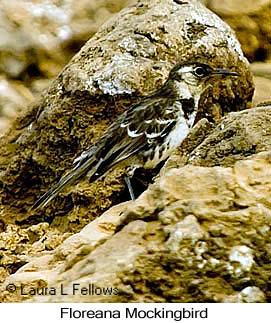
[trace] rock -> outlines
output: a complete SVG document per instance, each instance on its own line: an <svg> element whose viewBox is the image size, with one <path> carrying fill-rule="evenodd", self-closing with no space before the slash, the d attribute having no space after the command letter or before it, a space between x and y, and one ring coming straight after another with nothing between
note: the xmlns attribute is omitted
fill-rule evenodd
<svg viewBox="0 0 271 323"><path fill-rule="evenodd" d="M234 29L238 38L241 43L243 51L250 61L263 61L270 58L271 47L270 43L271 37L270 19L271 15L271 0L252 0L246 1L246 5L241 1L227 0L223 1L215 0L209 0L206 6L216 13Z"/></svg>
<svg viewBox="0 0 271 323"><path fill-rule="evenodd" d="M254 77L255 86L255 90L254 94L253 101L255 105L261 105L261 103L268 102L269 102L270 105L271 99L271 79L270 79L263 77L255 76L257 77Z"/></svg>
<svg viewBox="0 0 271 323"><path fill-rule="evenodd" d="M271 214L270 201L271 177L271 145L270 120L270 107L261 107L245 111L232 113L222 119L199 146L193 150L203 152L208 142L215 143L209 150L218 150L214 138L223 143L227 139L227 146L234 146L243 141L249 142L248 133L254 121L255 129L255 150L238 155L234 150L229 150L227 158L212 161L201 153L180 168L169 168L136 200L111 208L104 214L89 224L77 234L71 236L50 253L41 257L34 257L25 265L5 280L0 291L3 301L62 302L267 302L271 295L266 286L270 279L270 241ZM14 294L5 291L7 284L15 284L18 290L23 283L29 290L31 285L37 292L43 286L56 289L56 294L39 296ZM65 291L66 295L61 295L61 288ZM239 119L239 129L235 126Z"/></svg>
<svg viewBox="0 0 271 323"><path fill-rule="evenodd" d="M265 302L265 298L264 294L258 287L250 286L245 288L240 292L240 297L241 297L244 303L252 303L261 302Z"/></svg>
<svg viewBox="0 0 271 323"><path fill-rule="evenodd" d="M124 203L111 208L109 213L105 212L101 217L91 222L78 233L73 235L68 238L61 244L57 247L53 253L41 249L35 251L39 251L40 256L36 258L30 256L21 256L21 259L27 264L16 272L16 275L9 276L3 285L1 291L1 301L19 301L22 299L27 299L32 296L30 293L31 288L40 289L48 287L48 284L53 284L57 280L57 276L62 272L69 271L80 259L84 259L84 257L100 245L104 244L106 240L113 236L116 229L121 223L123 216L121 216L126 207ZM9 284L14 284L18 287L16 293L10 294L6 289ZM88 262L83 272L93 271L92 262ZM21 286L23 286L24 291L22 296ZM33 226L28 229L34 231ZM36 242L34 248L38 247ZM59 265L55 267L55 262ZM36 232L38 231L36 227Z"/></svg>
<svg viewBox="0 0 271 323"><path fill-rule="evenodd" d="M261 9L270 4L270 0L250 0L246 1L246 5L239 1L231 0L222 1L216 0L209 0L208 2L208 6L213 10L220 15L233 15L237 13L241 15L242 14L251 14L256 13Z"/></svg>
<svg viewBox="0 0 271 323"><path fill-rule="evenodd" d="M261 303L266 302L266 299L264 293L257 287L253 286L249 286L245 288L241 291L241 292L231 296L227 297L223 300L223 302L236 303Z"/></svg>
<svg viewBox="0 0 271 323"><path fill-rule="evenodd" d="M182 167L188 164L209 167L219 166L230 167L237 161L257 153L270 150L271 144L271 137L270 126L271 111L269 107L259 107L235 113L230 113L226 116L217 122L215 127L204 120L195 127L188 138L187 142L183 144L180 148L176 150L162 170L162 174L166 174L170 168ZM197 141L193 140L196 136L200 139Z"/></svg>
<svg viewBox="0 0 271 323"><path fill-rule="evenodd" d="M0 20L1 35L0 37L1 57L0 70L12 77L18 78L24 74L38 73L42 73L50 77L55 76L68 60L83 43L96 32L99 26L122 8L133 2L125 0L113 1L98 1L81 0L76 2L64 1L58 1L50 2L46 1L6 0L2 0L0 6L1 11Z"/></svg>
<svg viewBox="0 0 271 323"><path fill-rule="evenodd" d="M251 70L255 76L262 77L266 78L271 80L271 63L265 62L264 63L260 62L256 62L250 65Z"/></svg>
<svg viewBox="0 0 271 323"><path fill-rule="evenodd" d="M32 93L22 84L17 82L11 81L0 75L0 135L7 131L11 124L12 120L14 120L17 115L20 111L24 110L27 105L34 101L34 97ZM2 122L2 127L1 125Z"/></svg>
<svg viewBox="0 0 271 323"><path fill-rule="evenodd" d="M267 102L271 102L271 64L267 62L255 62L250 65L251 70L254 76L255 90L253 100L254 105L261 105L261 103Z"/></svg>
<svg viewBox="0 0 271 323"><path fill-rule="evenodd" d="M206 237L196 214L190 213L179 218L164 230L149 206L149 221L143 220L147 212L140 215L129 211L121 219L122 223L112 227L117 233L111 232L112 237L100 234L98 239L105 239L99 246L89 247L90 240L80 237L77 242L72 240L76 247L76 253L70 257L70 265L65 264L64 256L48 260L74 233L78 233L89 223L101 215L112 206L126 200L123 177L123 169L117 168L108 174L104 180L98 180L90 185L86 179L68 189L46 208L34 214L27 212L34 201L68 169L76 156L97 139L113 120L133 103L159 87L167 79L169 71L176 62L182 62L201 58L213 65L232 69L240 72L241 76L234 79L220 79L209 89L201 100L199 118L207 117L209 121L202 124L208 134L210 123L231 111L238 111L250 106L253 93L252 76L237 40L229 27L197 1L186 1L182 4L169 0L158 2L154 0L147 3L141 2L122 11L103 26L79 51L53 82L46 92L16 121L8 134L1 138L0 153L0 243L6 244L0 263L4 270L2 280L9 274L19 274L24 276L10 276L10 281L17 278L16 285L25 276L23 265L28 264L33 276L24 278L27 285L44 286L55 282L55 277L61 274L70 289L69 280L81 279L71 270L75 266L85 280L86 273L95 275L95 282L103 281L103 286L110 283L118 287L120 291L113 300L133 299L132 284L128 280L136 280L133 274L135 259L139 259L139 272L150 269L149 276L154 271L153 280L157 293L150 292L147 285L141 284L146 293L142 298L157 301L168 299L178 299L183 287L176 287L173 278L160 294L159 280L165 280L165 271L160 278L149 256L144 260L146 255L144 241L148 239L148 255L158 249L152 239L165 239L165 235L171 234L171 246L175 250L178 245L187 244L187 239L181 239L180 235L187 237L191 228L195 237L196 259L202 269L200 254L205 247L200 241ZM33 273L40 265L31 266L37 255L42 257L43 271L39 278ZM201 127L196 127L200 137L191 143L183 143L190 149L204 139L205 135L200 134ZM158 201L150 197L151 206L163 210L165 200ZM193 167L192 167L185 176L192 181ZM206 170L206 175L216 183L216 179L211 176L212 170ZM99 263L104 255L108 258L106 264ZM5 293L4 302L11 297L10 293ZM186 226L184 230L177 225L179 221ZM170 284L175 286L171 293L168 288ZM57 268L53 265L55 259L59 260ZM130 272L126 283L124 273ZM183 253L191 253L185 246ZM182 188L178 188L175 194L180 194ZM135 222L128 220L134 214ZM74 249L68 244L67 252ZM82 267L79 258L86 262ZM215 264L217 259L212 259L210 263ZM165 258L162 263L168 268ZM94 300L99 301L100 297L96 295ZM189 261L195 264L193 256ZM115 262L119 255L120 263ZM228 174L223 168L220 172ZM239 158L243 157L240 151Z"/></svg>
<svg viewBox="0 0 271 323"><path fill-rule="evenodd" d="M88 0L72 1L55 1L15 0L11 1L7 0L0 1L0 50L1 54L0 67L0 80L5 79L9 84L9 88L19 88L29 92L28 95L38 97L43 90L47 88L52 78L55 77L70 59L89 38L97 31L98 27L122 8L134 1L121 0L113 1L108 0L92 1ZM14 118L18 115L18 111L25 111L29 101L25 104L14 102L14 94L9 91L6 93L4 102L0 99L0 135L7 131Z"/></svg>

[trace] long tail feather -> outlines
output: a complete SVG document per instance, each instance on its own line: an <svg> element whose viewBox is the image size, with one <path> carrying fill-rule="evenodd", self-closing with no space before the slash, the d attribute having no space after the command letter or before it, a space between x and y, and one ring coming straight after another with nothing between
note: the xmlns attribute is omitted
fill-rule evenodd
<svg viewBox="0 0 271 323"><path fill-rule="evenodd" d="M80 178L88 173L89 177L91 178L97 171L99 167L103 161L102 159L95 165L93 165L95 158L89 158L84 161L80 163L65 176L61 178L59 182L50 189L35 202L31 209L32 212L32 210L36 210L45 206L61 192L67 186L72 184ZM91 171L88 170L92 167Z"/></svg>

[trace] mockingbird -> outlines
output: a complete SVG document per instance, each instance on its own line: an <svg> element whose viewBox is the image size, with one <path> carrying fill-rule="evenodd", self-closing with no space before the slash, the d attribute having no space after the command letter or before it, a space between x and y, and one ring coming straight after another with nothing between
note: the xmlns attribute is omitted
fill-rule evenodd
<svg viewBox="0 0 271 323"><path fill-rule="evenodd" d="M177 148L186 137L194 124L201 95L204 91L213 81L213 77L218 75L229 76L239 76L238 73L222 69L216 69L205 63L199 62L189 62L176 65L170 72L167 80L161 88L132 106L118 117L115 121L94 144L84 151L74 161L72 169L65 175L58 182L36 201L32 209L42 208L51 201L64 188L87 175L91 182L102 176L110 169L121 162L126 169L126 181L132 200L134 196L130 179L136 168L154 169L162 161L168 158L173 151Z"/></svg>

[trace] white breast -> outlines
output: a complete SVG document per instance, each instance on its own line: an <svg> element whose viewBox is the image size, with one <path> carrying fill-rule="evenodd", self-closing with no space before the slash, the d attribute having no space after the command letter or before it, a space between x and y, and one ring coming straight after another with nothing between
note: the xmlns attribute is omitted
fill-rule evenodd
<svg viewBox="0 0 271 323"><path fill-rule="evenodd" d="M189 121L185 119L183 115L180 115L177 122L175 126L168 135L165 139L164 144L163 142L162 146L157 145L155 149L155 153L153 158L148 160L146 164L145 162L144 168L153 168L157 166L162 160L164 160L169 157L174 150L178 147L179 147L182 142L187 136L194 122L196 112L195 114L191 115L191 117ZM161 150L162 152L162 157L161 154Z"/></svg>
<svg viewBox="0 0 271 323"><path fill-rule="evenodd" d="M190 130L190 128L188 124L186 119L184 117L180 117L176 125L167 137L166 142L168 142L170 147L170 150L173 150L177 148L186 137L188 134Z"/></svg>
<svg viewBox="0 0 271 323"><path fill-rule="evenodd" d="M196 115L196 111L193 112L190 116L189 120L187 120L184 116L182 108L180 103L179 102L176 104L180 105L179 109L180 113L177 122L175 126L172 130L167 137L166 142L168 142L171 150L169 153L170 154L172 150L176 149L182 142L185 139L194 123Z"/></svg>

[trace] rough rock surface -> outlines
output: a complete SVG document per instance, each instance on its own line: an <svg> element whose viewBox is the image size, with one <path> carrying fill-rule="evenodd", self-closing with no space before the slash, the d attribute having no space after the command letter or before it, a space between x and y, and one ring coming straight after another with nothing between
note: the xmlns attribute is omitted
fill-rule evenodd
<svg viewBox="0 0 271 323"><path fill-rule="evenodd" d="M231 166L237 161L251 155L261 152L269 150L271 142L271 130L270 125L271 115L271 111L269 107L259 107L252 110L247 110L237 113L233 113L221 119L216 127L212 125L205 119L201 120L191 133L186 143L179 148L175 152L162 170L163 174L167 172L170 168L182 167L187 164L212 167L219 166L227 167Z"/></svg>
<svg viewBox="0 0 271 323"><path fill-rule="evenodd" d="M8 90L3 97L0 93L0 136L7 131L17 114L26 108L28 104L48 86L51 80L77 51L86 40L95 33L100 25L111 17L122 8L136 2L135 0L79 0L75 2L70 0L60 1L49 1L44 0L37 2L33 0L3 0L0 4L0 92L7 87L13 90ZM265 9L270 0L246 1L245 7L242 0L227 1L203 0L201 2L226 19L230 17L229 24L236 30L244 49L250 60L263 59L261 52L267 57L271 57L268 39L265 35L265 30L260 32L262 25L252 28L253 24L259 24L262 20L267 21L268 17ZM271 84L268 79L256 76L255 83L256 92L254 100L255 104L268 99ZM254 18L253 13L257 13L257 21L250 23ZM249 15L248 19L243 15Z"/></svg>
<svg viewBox="0 0 271 323"><path fill-rule="evenodd" d="M139 2L134 6L121 11L119 15L110 20L86 44L57 77L49 88L13 126L9 134L1 139L0 150L0 209L1 279L3 280L38 255L48 255L74 233L79 231L92 220L99 216L112 205L120 202L126 199L122 177L123 169L117 169L108 175L104 181L100 180L90 185L86 180L64 192L47 208L31 216L27 211L33 203L71 164L74 158L78 154L99 136L115 117L143 95L149 94L164 82L171 67L177 62L199 59L208 61L214 66L221 66L239 71L242 76L236 79L220 80L209 89L201 100L199 118L207 117L210 122L216 120L229 111L237 111L249 106L253 92L252 77L238 42L229 27L213 14L196 1L155 0L147 2ZM150 240L152 235L151 225L140 222L127 226L118 233L127 236L127 248L132 250L131 259L136 258L143 248L134 248L128 241L140 238L145 226L149 228ZM105 268L100 267L100 272L111 279Z"/></svg>
<svg viewBox="0 0 271 323"><path fill-rule="evenodd" d="M270 266L271 262L270 243L271 211L270 195L271 183L271 131L270 127L271 105L229 114L220 121L202 143L193 149L183 167L172 168L172 160L168 162L171 167L134 202L127 202L113 207L100 217L89 224L80 232L70 237L54 250L41 257L34 258L5 281L1 289L2 301L91 302L270 302L271 298L270 280L271 276ZM47 286L47 295L32 297L31 288L35 290L44 291ZM18 292L12 293L4 290L8 284L15 284ZM236 147L255 145L254 149L243 149L243 154L236 152ZM23 285L25 295L21 296L19 287ZM104 288L112 288L111 295ZM63 290L68 295L61 295L61 285ZM82 296L81 288L88 290ZM194 145L193 136L188 140ZM253 129L253 137L247 138ZM178 158L173 156L174 162Z"/></svg>
<svg viewBox="0 0 271 323"><path fill-rule="evenodd" d="M43 0L39 1L31 0L1 0L0 7L0 28L1 32L0 41L1 54L0 71L14 78L22 77L26 75L32 76L43 73L49 77L56 75L60 69L74 53L74 49L78 49L96 32L98 27L122 8L133 2L125 0L117 1L102 0L98 1L85 0L75 1L63 0L65 1L55 0L49 1Z"/></svg>
<svg viewBox="0 0 271 323"><path fill-rule="evenodd" d="M130 0L80 0L76 1L64 0L39 0L1 0L0 5L0 135L8 129L18 112L25 109L33 98L38 96L42 90L47 88L52 78L56 76L69 60L92 35L97 31L98 27L122 8L136 1ZM3 97L2 91L6 92ZM27 103L25 100L27 93Z"/></svg>
<svg viewBox="0 0 271 323"><path fill-rule="evenodd" d="M238 38L241 43L243 51L250 61L263 61L267 59L271 59L271 30L270 26L271 14L271 0L249 0L245 2L241 0L226 0L222 1L218 0L208 0L206 6L215 12L234 29Z"/></svg>

